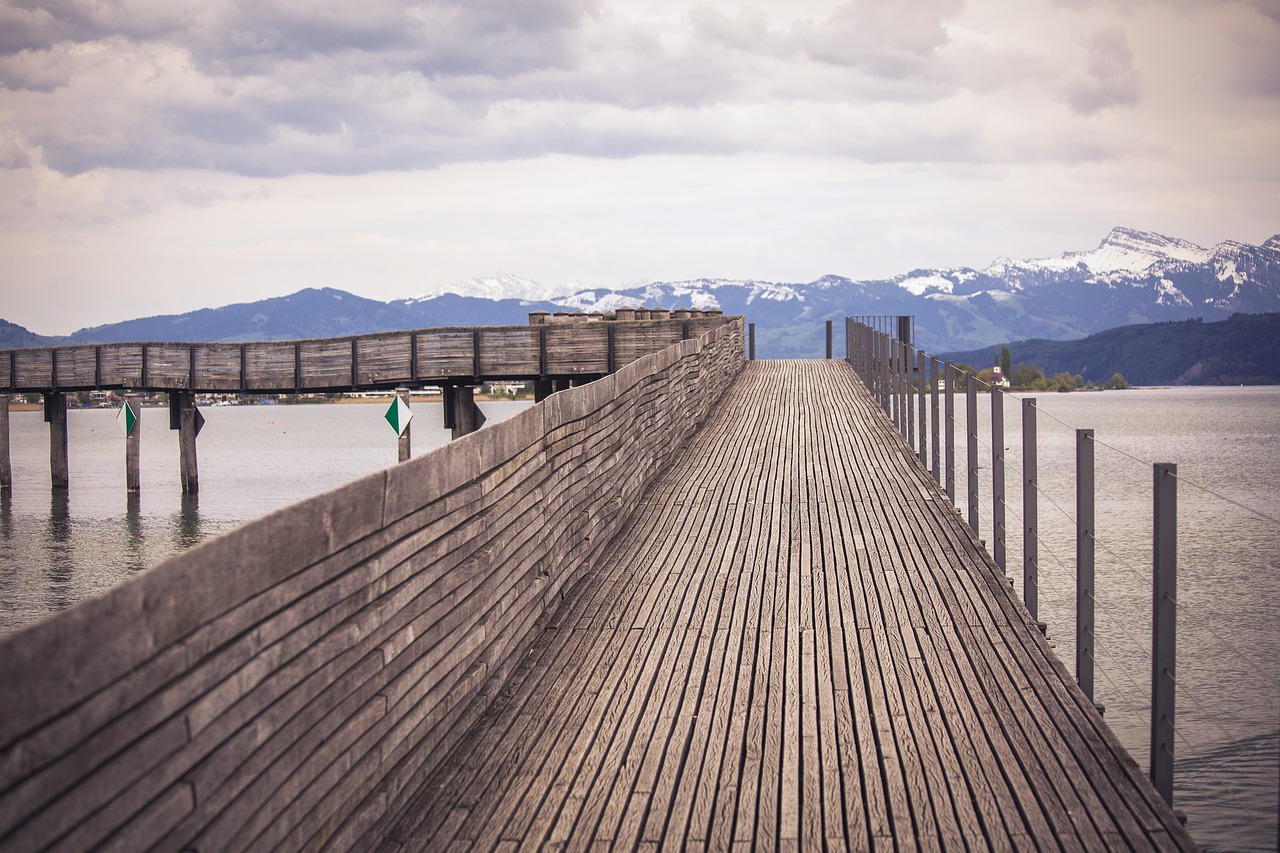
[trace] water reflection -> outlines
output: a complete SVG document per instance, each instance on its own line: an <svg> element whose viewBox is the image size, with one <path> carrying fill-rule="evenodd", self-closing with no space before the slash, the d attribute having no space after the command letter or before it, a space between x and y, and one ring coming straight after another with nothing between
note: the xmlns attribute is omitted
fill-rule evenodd
<svg viewBox="0 0 1280 853"><path fill-rule="evenodd" d="M141 512L141 496L139 492L127 493L125 523L125 551L127 556L125 569L131 574L141 571L147 567L147 560L145 546L145 535Z"/></svg>
<svg viewBox="0 0 1280 853"><path fill-rule="evenodd" d="M75 550L72 540L74 529L70 511L70 494L68 488L54 488L51 492L51 506L47 530L46 549L48 556L46 575L45 599L50 612L64 609L76 600L71 586L76 569L74 554Z"/></svg>
<svg viewBox="0 0 1280 853"><path fill-rule="evenodd" d="M174 552L179 553L192 547L202 541L205 537L199 513L199 495L195 494L182 494L179 513L174 517Z"/></svg>

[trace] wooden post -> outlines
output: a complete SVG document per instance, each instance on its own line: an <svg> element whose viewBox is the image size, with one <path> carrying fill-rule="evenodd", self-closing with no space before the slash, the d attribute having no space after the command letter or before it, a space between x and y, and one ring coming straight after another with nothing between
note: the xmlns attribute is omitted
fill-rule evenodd
<svg viewBox="0 0 1280 853"><path fill-rule="evenodd" d="M751 322L748 326L748 359L753 361L756 360L756 339L755 324Z"/></svg>
<svg viewBox="0 0 1280 853"><path fill-rule="evenodd" d="M0 393L0 491L10 491L12 484L12 476L10 450L10 397L8 393Z"/></svg>
<svg viewBox="0 0 1280 853"><path fill-rule="evenodd" d="M991 397L992 471L993 559L1002 571L1007 570L1006 547L1007 534L1006 527L1006 515L1003 392L1001 388L993 384L990 390Z"/></svg>
<svg viewBox="0 0 1280 853"><path fill-rule="evenodd" d="M446 393L453 396L451 407L452 411L452 422L450 426L452 433L452 438L457 439L481 428L486 420L483 413L474 402L474 388L469 385L458 385L446 388Z"/></svg>
<svg viewBox="0 0 1280 853"><path fill-rule="evenodd" d="M977 384L976 375L972 372L966 372L967 444L967 455L968 517L969 525L975 536L979 535L978 454L977 429Z"/></svg>
<svg viewBox="0 0 1280 853"><path fill-rule="evenodd" d="M1038 619L1038 480L1036 398L1024 398L1022 407L1023 511L1024 530L1023 535L1024 554L1023 591L1024 603L1033 619Z"/></svg>
<svg viewBox="0 0 1280 853"><path fill-rule="evenodd" d="M198 492L198 471L196 441L203 419L197 410L194 401L194 395L189 392L170 392L170 429L177 429L179 433L180 477L183 494L194 494Z"/></svg>
<svg viewBox="0 0 1280 853"><path fill-rule="evenodd" d="M1094 485L1094 446L1092 429L1076 429L1077 487L1076 513L1077 521L1076 550L1077 565L1076 624L1076 676L1081 688L1090 701L1094 700L1094 667L1095 647L1094 611L1095 535Z"/></svg>
<svg viewBox="0 0 1280 853"><path fill-rule="evenodd" d="M540 379L534 381L534 394L535 402L540 402L544 400L554 392L552 379Z"/></svg>
<svg viewBox="0 0 1280 853"><path fill-rule="evenodd" d="M1177 465L1168 463L1159 463L1153 466L1153 594L1150 777L1157 791L1171 806L1173 801L1174 744L1175 725L1177 584L1176 579L1177 555Z"/></svg>
<svg viewBox="0 0 1280 853"><path fill-rule="evenodd" d="M408 461L411 456L411 440L410 436L411 426L411 422L405 426L398 439L398 461L402 463ZM407 409L410 405L410 393L408 388L401 387L396 389L395 394L401 400Z"/></svg>
<svg viewBox="0 0 1280 853"><path fill-rule="evenodd" d="M44 394L45 414L45 421L50 424L50 446L51 484L54 489L69 488L68 431L66 394L50 391Z"/></svg>
<svg viewBox="0 0 1280 853"><path fill-rule="evenodd" d="M829 360L833 358L833 320L827 320L825 325L826 343L826 359Z"/></svg>
<svg viewBox="0 0 1280 853"><path fill-rule="evenodd" d="M140 493L140 441L142 408L141 403L141 394L135 393L125 394L124 403L132 412L133 418L133 425L126 435L125 440L126 488L126 493ZM122 417L129 418L129 413L122 413Z"/></svg>

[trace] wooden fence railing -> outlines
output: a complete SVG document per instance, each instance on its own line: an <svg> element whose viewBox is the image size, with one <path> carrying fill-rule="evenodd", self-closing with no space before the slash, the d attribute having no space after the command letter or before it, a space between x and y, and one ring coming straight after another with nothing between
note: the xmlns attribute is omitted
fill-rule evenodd
<svg viewBox="0 0 1280 853"><path fill-rule="evenodd" d="M412 460L260 519L171 559L92 599L0 640L0 849L242 850L375 847L387 819L489 704L562 596L626 521L628 509L702 421L743 364L743 320L738 318L627 365L599 381L563 391L511 419Z"/></svg>
<svg viewBox="0 0 1280 853"><path fill-rule="evenodd" d="M325 339L231 343L122 343L0 351L0 392L72 391L111 388L157 391L272 393L391 389L395 386L493 380L604 375L633 360L724 324L725 318L718 316L651 320L611 320L468 328L439 328Z"/></svg>

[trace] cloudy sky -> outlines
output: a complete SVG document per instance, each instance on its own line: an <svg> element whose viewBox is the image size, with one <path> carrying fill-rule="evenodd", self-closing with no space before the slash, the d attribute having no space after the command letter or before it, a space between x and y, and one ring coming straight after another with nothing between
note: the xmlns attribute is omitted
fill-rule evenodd
<svg viewBox="0 0 1280 853"><path fill-rule="evenodd" d="M380 300L412 296L500 270L552 284L603 286L707 276L804 282L831 273L866 279L929 266L984 266L998 256L1038 257L1094 247L1114 224L1149 229L1208 245L1229 238L1258 244L1280 230L1280 0L789 0L785 3L655 0L0 0L0 317L48 335L133 317L282 295L306 286L334 286Z"/></svg>

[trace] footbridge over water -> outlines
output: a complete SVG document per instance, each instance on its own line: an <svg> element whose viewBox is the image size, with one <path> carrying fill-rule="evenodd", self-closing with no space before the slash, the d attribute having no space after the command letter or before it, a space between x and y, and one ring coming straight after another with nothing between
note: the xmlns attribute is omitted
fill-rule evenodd
<svg viewBox="0 0 1280 853"><path fill-rule="evenodd" d="M264 518L161 564L108 593L0 641L0 845L7 849L587 849L1194 849L1188 834L1064 668L998 569L845 361L745 362L742 319L733 319L433 452Z"/></svg>

